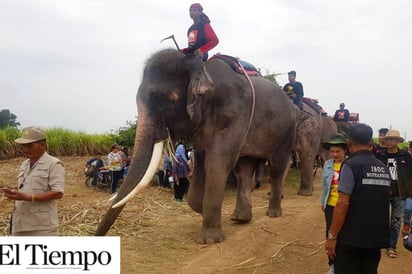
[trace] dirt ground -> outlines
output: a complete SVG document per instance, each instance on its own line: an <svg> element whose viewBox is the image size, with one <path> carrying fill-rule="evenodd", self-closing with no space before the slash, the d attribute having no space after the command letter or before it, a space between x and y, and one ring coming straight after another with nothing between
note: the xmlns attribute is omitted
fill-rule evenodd
<svg viewBox="0 0 412 274"><path fill-rule="evenodd" d="M173 201L171 190L155 186L147 189L127 205L108 235L121 235L121 273L219 273L327 273L327 258L324 252L324 218L319 204L320 188L320 171L315 180L314 196L309 197L296 196L297 182L287 183L284 190L285 197L282 203L283 216L279 218L270 218L265 215L268 205L267 194L270 186L264 181L262 190L253 191L253 220L248 224L233 224L230 220L230 216L235 206L235 189L228 189L224 201L222 217L226 240L221 244L201 245L194 243L194 236L201 225L201 216L190 209L186 202L180 203ZM92 235L100 219L109 205L108 201L109 193L87 188L84 183L85 178L82 169L87 157L62 157L66 167L66 192L64 197L59 203L59 211L62 235ZM399 259L389 259L382 251L382 259L379 268L379 273L409 273L412 262L412 253L405 250L399 240ZM22 159L15 159L7 161L0 161L0 186L14 186L18 167ZM8 224L12 203L0 197L0 236L8 235Z"/></svg>

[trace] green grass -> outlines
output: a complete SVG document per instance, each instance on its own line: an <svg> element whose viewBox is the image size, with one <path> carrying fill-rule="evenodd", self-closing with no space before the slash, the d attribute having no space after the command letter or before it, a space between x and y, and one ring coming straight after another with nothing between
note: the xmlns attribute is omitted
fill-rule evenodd
<svg viewBox="0 0 412 274"><path fill-rule="evenodd" d="M300 171L294 168L288 174L286 180L286 185L297 187L299 186L300 182ZM318 171L319 173L319 170Z"/></svg>
<svg viewBox="0 0 412 274"><path fill-rule="evenodd" d="M50 154L56 156L76 156L93 155L100 151L104 153L108 153L110 147L115 141L115 136L104 134L89 134L79 131L74 131L62 128L52 128L46 130L47 149ZM6 128L0 130L0 159L8 159L22 156L20 148L18 144L14 143L15 139L21 136L21 132L16 128Z"/></svg>

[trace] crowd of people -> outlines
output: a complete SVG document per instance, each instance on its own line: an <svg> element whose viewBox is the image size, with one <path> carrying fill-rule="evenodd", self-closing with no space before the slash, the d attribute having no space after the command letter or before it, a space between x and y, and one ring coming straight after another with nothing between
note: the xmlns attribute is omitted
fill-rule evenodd
<svg viewBox="0 0 412 274"><path fill-rule="evenodd" d="M175 202L182 202L183 200L184 194L187 194L189 187L189 179L193 171L194 159L193 149L189 149L181 142L179 142L171 158L166 150L164 150L163 155L163 161L160 162L156 176L155 180L161 187L173 189L172 190Z"/></svg>
<svg viewBox="0 0 412 274"><path fill-rule="evenodd" d="M399 148L399 144L405 141L398 130L391 130L384 128L379 130L379 145L372 142L373 129L367 125L359 124L348 128L347 136L340 134L334 136L322 146L329 151L331 159L325 162L322 175L322 183L321 206L325 216L326 226L326 237L325 250L329 259L329 269L328 274L337 273L376 273L381 256L381 248L386 249L386 253L389 258L398 258L397 244L400 233L402 234L403 244L406 249L412 251L412 242L409 238L412 208L412 142L409 142L409 150Z"/></svg>

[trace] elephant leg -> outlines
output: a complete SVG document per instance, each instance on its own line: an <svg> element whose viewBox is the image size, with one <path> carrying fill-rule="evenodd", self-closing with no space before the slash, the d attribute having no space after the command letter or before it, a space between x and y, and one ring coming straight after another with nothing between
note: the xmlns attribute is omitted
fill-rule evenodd
<svg viewBox="0 0 412 274"><path fill-rule="evenodd" d="M299 146L297 150L301 161L301 178L300 187L297 193L299 195L307 196L311 196L313 191L313 172L314 164L320 145L320 128L318 123L313 120L311 124L309 120L307 127L305 128L307 132L301 137ZM309 132L309 128L312 130Z"/></svg>
<svg viewBox="0 0 412 274"><path fill-rule="evenodd" d="M281 202L283 195L283 183L285 179L287 174L290 161L290 147L287 146L289 145L285 145L277 151L270 159L269 164L271 189L269 201L269 206L266 214L270 217L278 217L282 215Z"/></svg>
<svg viewBox="0 0 412 274"><path fill-rule="evenodd" d="M220 150L220 146L219 149L210 149L205 152L204 164L205 176L204 191L202 211L203 221L201 230L197 233L196 242L203 244L216 243L224 241L224 235L221 222L221 213L226 183L229 173L234 167L237 157L229 157L232 155L229 152Z"/></svg>
<svg viewBox="0 0 412 274"><path fill-rule="evenodd" d="M252 218L251 192L254 187L252 189L253 181L253 175L257 165L258 161L257 159L248 157L244 157L239 159L234 171L237 181L237 192L236 207L234 211L231 216L231 220L235 222L242 223L248 223Z"/></svg>
<svg viewBox="0 0 412 274"><path fill-rule="evenodd" d="M316 155L308 155L304 157L303 157L302 161L301 172L301 178L300 187L297 193L298 195L307 196L311 196L313 193L313 172L314 162L316 158Z"/></svg>
<svg viewBox="0 0 412 274"><path fill-rule="evenodd" d="M202 212L204 194L205 180L204 159L204 155L205 155L204 151L197 151L197 149L194 153L195 160L194 163L194 171L190 183L188 194L188 203L191 208L196 212L201 214Z"/></svg>

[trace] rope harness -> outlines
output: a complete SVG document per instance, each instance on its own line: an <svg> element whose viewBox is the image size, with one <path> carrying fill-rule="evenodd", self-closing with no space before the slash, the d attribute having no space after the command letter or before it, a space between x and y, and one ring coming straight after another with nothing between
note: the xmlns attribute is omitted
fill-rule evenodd
<svg viewBox="0 0 412 274"><path fill-rule="evenodd" d="M251 110L250 117L247 129L243 139L241 147L243 146L246 141L247 136L251 127L252 122L254 117L256 100L256 94L254 86L248 74L246 73L244 73L250 85L252 93L252 105ZM239 63L240 67L245 71L245 70L240 61Z"/></svg>

